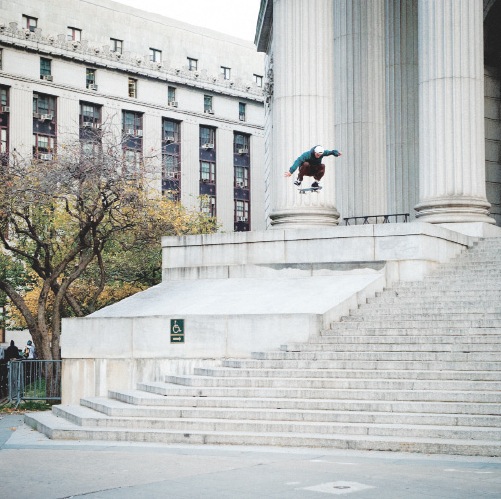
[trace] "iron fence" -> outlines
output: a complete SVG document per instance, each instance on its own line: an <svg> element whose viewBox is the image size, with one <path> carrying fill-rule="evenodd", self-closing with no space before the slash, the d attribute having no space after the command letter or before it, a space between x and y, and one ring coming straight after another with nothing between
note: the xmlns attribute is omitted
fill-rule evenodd
<svg viewBox="0 0 501 499"><path fill-rule="evenodd" d="M8 391L9 401L18 404L23 400L48 401L61 401L61 372L62 360L20 360L8 362Z"/></svg>
<svg viewBox="0 0 501 499"><path fill-rule="evenodd" d="M343 218L345 225L360 225L386 223L391 223L392 221L396 223L400 222L407 223L409 220L409 213L400 213L396 214L374 215L363 216Z"/></svg>

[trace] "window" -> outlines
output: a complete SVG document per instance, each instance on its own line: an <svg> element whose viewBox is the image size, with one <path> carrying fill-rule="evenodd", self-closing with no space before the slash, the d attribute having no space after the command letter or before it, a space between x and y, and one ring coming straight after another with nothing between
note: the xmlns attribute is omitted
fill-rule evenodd
<svg viewBox="0 0 501 499"><path fill-rule="evenodd" d="M8 106L8 87L0 86L0 106L5 107L3 106Z"/></svg>
<svg viewBox="0 0 501 499"><path fill-rule="evenodd" d="M262 87L263 85L263 76L262 76L255 74L254 75L254 81L258 87Z"/></svg>
<svg viewBox="0 0 501 499"><path fill-rule="evenodd" d="M235 187L240 188L248 188L249 186L248 172L248 168L242 166L238 166L236 167L235 168Z"/></svg>
<svg viewBox="0 0 501 499"><path fill-rule="evenodd" d="M188 69L191 71L196 71L198 68L198 61L199 60L188 57L187 59L188 61Z"/></svg>
<svg viewBox="0 0 501 499"><path fill-rule="evenodd" d="M240 102L239 105L239 120L241 121L245 121L246 119L246 104Z"/></svg>
<svg viewBox="0 0 501 499"><path fill-rule="evenodd" d="M213 100L212 96L206 95L204 95L204 112L206 113L213 114Z"/></svg>
<svg viewBox="0 0 501 499"><path fill-rule="evenodd" d="M102 157L102 137L100 132L101 124L101 106L96 104L80 101L80 114L79 118L80 124L80 138L82 154L88 158L93 158L99 161Z"/></svg>
<svg viewBox="0 0 501 499"><path fill-rule="evenodd" d="M122 119L123 133L128 136L142 137L143 128L142 125L142 114L137 112L129 111L123 111Z"/></svg>
<svg viewBox="0 0 501 499"><path fill-rule="evenodd" d="M200 147L203 148L209 148L208 145L211 146L210 149L214 149L215 147L215 130L214 128L204 127L200 127Z"/></svg>
<svg viewBox="0 0 501 499"><path fill-rule="evenodd" d="M56 98L52 96L43 94L33 94L33 113L40 115L51 115L53 120L55 119L56 113Z"/></svg>
<svg viewBox="0 0 501 499"><path fill-rule="evenodd" d="M162 150L162 190L172 201L180 201L180 197L181 191L180 187L181 175L180 138L180 123L176 121L165 119L162 125L162 137L163 141Z"/></svg>
<svg viewBox="0 0 501 499"><path fill-rule="evenodd" d="M96 83L95 85L96 77L96 70L92 68L86 68L86 88L88 88L96 90L97 88Z"/></svg>
<svg viewBox="0 0 501 499"><path fill-rule="evenodd" d="M128 96L132 98L137 98L137 79L132 78L128 78Z"/></svg>
<svg viewBox="0 0 501 499"><path fill-rule="evenodd" d="M200 161L200 181L207 183L215 183L216 167L215 163L206 161Z"/></svg>
<svg viewBox="0 0 501 499"><path fill-rule="evenodd" d="M80 127L92 127L96 128L101 122L101 106L91 103L80 101Z"/></svg>
<svg viewBox="0 0 501 499"><path fill-rule="evenodd" d="M159 50L152 48L149 49L149 53L150 61L152 62L156 62L158 63L162 61L162 52Z"/></svg>
<svg viewBox="0 0 501 499"><path fill-rule="evenodd" d="M201 199L201 210L202 212L207 214L210 216L215 217L216 215L216 200L215 196L203 196Z"/></svg>
<svg viewBox="0 0 501 499"><path fill-rule="evenodd" d="M49 59L41 57L40 60L40 78L43 79L49 79L50 81L50 78L45 78L51 76L51 59Z"/></svg>
<svg viewBox="0 0 501 499"><path fill-rule="evenodd" d="M37 18L32 17L25 15L22 16L23 23L23 27L24 29L28 29L29 31L34 32L37 27L37 22L38 22Z"/></svg>
<svg viewBox="0 0 501 499"><path fill-rule="evenodd" d="M176 102L176 88L171 86L168 86L168 103L171 104Z"/></svg>
<svg viewBox="0 0 501 499"><path fill-rule="evenodd" d="M142 154L141 150L128 148L124 148L124 155L125 169L127 174L134 176L139 173L142 160Z"/></svg>
<svg viewBox="0 0 501 499"><path fill-rule="evenodd" d="M135 176L139 173L142 160L142 140L143 130L142 126L143 118L142 114L137 112L123 110L122 115L123 139L123 146L125 167L123 173L128 175Z"/></svg>
<svg viewBox="0 0 501 499"><path fill-rule="evenodd" d="M235 200L235 222L248 222L249 218L249 202L245 200Z"/></svg>
<svg viewBox="0 0 501 499"><path fill-rule="evenodd" d="M118 39L110 38L111 46L111 51L117 53L122 54L123 42L123 41Z"/></svg>
<svg viewBox="0 0 501 499"><path fill-rule="evenodd" d="M52 160L56 145L56 97L44 94L33 94L33 157L42 160Z"/></svg>
<svg viewBox="0 0 501 499"><path fill-rule="evenodd" d="M247 154L249 151L249 136L240 133L236 133L234 137L234 153L237 154Z"/></svg>
<svg viewBox="0 0 501 499"><path fill-rule="evenodd" d="M225 80L229 80L231 76L231 68L227 67L221 66L221 72Z"/></svg>
<svg viewBox="0 0 501 499"><path fill-rule="evenodd" d="M9 116L5 113L8 109L9 99L9 87L0 86L0 163L3 167L7 164L8 158L8 132Z"/></svg>
<svg viewBox="0 0 501 499"><path fill-rule="evenodd" d="M80 42L81 40L81 36L82 30L77 28L72 27L68 27L67 30L67 40L70 41L75 41Z"/></svg>

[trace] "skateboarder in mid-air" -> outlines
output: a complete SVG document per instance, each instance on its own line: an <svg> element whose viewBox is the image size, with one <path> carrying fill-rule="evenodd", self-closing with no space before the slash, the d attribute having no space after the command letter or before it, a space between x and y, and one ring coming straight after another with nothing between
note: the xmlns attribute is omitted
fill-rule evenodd
<svg viewBox="0 0 501 499"><path fill-rule="evenodd" d="M304 176L312 176L315 180L311 185L311 190L317 190L321 188L318 183L324 175L325 171L325 166L322 162L322 157L333 155L336 157L341 156L342 153L336 150L326 150L321 145L317 145L300 155L295 161L288 171L284 173L284 177L289 177L299 168L297 179L293 182L297 186L301 186Z"/></svg>

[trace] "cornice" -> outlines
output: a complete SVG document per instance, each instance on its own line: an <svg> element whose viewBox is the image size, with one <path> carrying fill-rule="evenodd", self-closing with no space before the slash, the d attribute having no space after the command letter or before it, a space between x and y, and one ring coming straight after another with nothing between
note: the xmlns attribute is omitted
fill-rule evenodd
<svg viewBox="0 0 501 499"><path fill-rule="evenodd" d="M256 86L255 82L238 79L232 80L224 80L221 75L210 75L206 70L196 71L191 71L184 67L171 67L163 63L149 62L149 55L143 55L126 52L122 54L110 51L110 46L93 45L86 40L79 42L66 40L66 36L62 34L44 36L40 27L33 32L26 29L19 29L17 22L12 22L7 25L0 22L0 44L22 50L38 53L45 56L56 57L85 64L91 67L107 69L150 79L159 80L177 85L192 87L209 92L264 103L264 97L262 89Z"/></svg>

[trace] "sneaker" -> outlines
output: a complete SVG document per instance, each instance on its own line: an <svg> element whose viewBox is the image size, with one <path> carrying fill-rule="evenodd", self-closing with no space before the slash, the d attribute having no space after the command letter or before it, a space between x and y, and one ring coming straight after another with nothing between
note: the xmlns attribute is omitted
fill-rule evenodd
<svg viewBox="0 0 501 499"><path fill-rule="evenodd" d="M296 186L300 186L302 182L298 179L294 181L294 183Z"/></svg>
<svg viewBox="0 0 501 499"><path fill-rule="evenodd" d="M319 186L318 181L317 183L316 181L312 183L311 187L314 188L318 188Z"/></svg>

